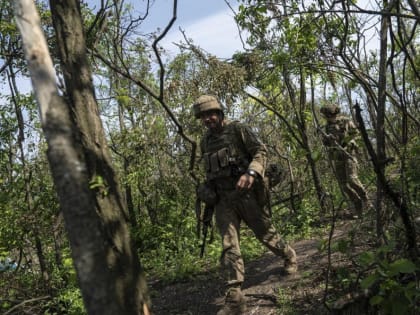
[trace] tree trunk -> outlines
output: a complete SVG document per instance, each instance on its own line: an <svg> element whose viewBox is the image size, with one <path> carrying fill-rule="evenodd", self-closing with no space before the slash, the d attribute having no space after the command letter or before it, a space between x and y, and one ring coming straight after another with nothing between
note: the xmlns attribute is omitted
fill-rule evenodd
<svg viewBox="0 0 420 315"><path fill-rule="evenodd" d="M112 166L95 99L91 75L86 54L80 9L80 4L75 0L50 2L59 53L66 86L67 100L58 95L54 70L34 3L29 0L16 0L14 4L17 23L21 33L32 82L40 109L42 126L48 145L48 159L62 210L81 290L88 314L139 314L148 313L148 305L147 287L137 254L133 250L129 233L125 205L121 196L118 183Z"/></svg>
<svg viewBox="0 0 420 315"><path fill-rule="evenodd" d="M125 193L127 205L128 213L129 213L130 223L133 229L135 229L135 230L139 228L137 221L136 216L133 199L131 184L127 182L124 186ZM124 174L128 174L129 170L129 163L125 158L124 165Z"/></svg>
<svg viewBox="0 0 420 315"><path fill-rule="evenodd" d="M375 131L377 143L376 144L377 157L379 162L380 173L385 175L385 165L384 163L386 158L385 153L385 113L386 91L386 76L387 54L387 41L388 37L387 34L388 30L389 18L385 16L382 16L380 35L380 53L378 87L378 93L377 122ZM383 204L384 187L378 176L377 181L376 206L377 224L377 234L379 244L384 244L384 233L383 229L385 222L385 218ZM384 7L387 11L387 1L384 1Z"/></svg>
<svg viewBox="0 0 420 315"><path fill-rule="evenodd" d="M325 215L327 212L327 207L324 196L325 196L325 192L322 186L321 181L317 167L315 162L312 156L312 149L309 142L307 132L307 127L305 115L305 111L307 110L306 93L306 86L305 88L306 77L305 70L301 68L300 71L300 107L299 105L300 110L296 111L297 115L297 122L299 126L299 130L302 140L302 146L306 153L306 158L309 164L311 171L312 177L316 191L318 200L321 210L322 215Z"/></svg>

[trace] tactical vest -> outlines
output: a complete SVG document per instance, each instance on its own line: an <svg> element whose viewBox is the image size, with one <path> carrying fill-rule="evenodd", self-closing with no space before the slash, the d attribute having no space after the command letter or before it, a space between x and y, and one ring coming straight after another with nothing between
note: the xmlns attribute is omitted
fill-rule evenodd
<svg viewBox="0 0 420 315"><path fill-rule="evenodd" d="M219 134L208 133L204 136L202 144L203 160L206 173L208 180L214 180L226 178L237 178L246 171L251 160L242 140L238 124L236 121L232 122L226 121L226 125L224 125L222 132Z"/></svg>
<svg viewBox="0 0 420 315"><path fill-rule="evenodd" d="M339 149L335 144L330 144L329 150L330 158L336 161L345 161L349 159L349 155L353 157L357 150L357 146L356 141L352 138L357 134L357 130L350 120L346 117L340 116L342 117L338 117L335 123L330 123L326 125L326 133L330 134L335 136L336 141L343 149ZM343 152L344 148L345 152Z"/></svg>
<svg viewBox="0 0 420 315"><path fill-rule="evenodd" d="M328 123L326 126L326 133L329 134L334 135L338 143L339 144L344 147L351 142L351 139L349 139L349 135L351 138L354 134L348 134L353 130L350 130L350 122L348 118L344 117L338 117L335 123Z"/></svg>

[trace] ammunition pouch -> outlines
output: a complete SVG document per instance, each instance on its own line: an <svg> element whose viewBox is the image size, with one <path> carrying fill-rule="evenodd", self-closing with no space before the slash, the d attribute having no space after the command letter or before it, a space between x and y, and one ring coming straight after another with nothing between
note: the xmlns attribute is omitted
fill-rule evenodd
<svg viewBox="0 0 420 315"><path fill-rule="evenodd" d="M249 162L242 158L237 157L232 155L231 151L228 146L212 153L206 153L204 156L204 161L206 173L209 180L231 177L238 177L246 172Z"/></svg>
<svg viewBox="0 0 420 315"><path fill-rule="evenodd" d="M204 154L204 160L206 172L208 174L210 174L215 177L226 177L230 175L230 170L229 163L230 165L229 156L230 156L228 148L223 148L215 152L209 153Z"/></svg>

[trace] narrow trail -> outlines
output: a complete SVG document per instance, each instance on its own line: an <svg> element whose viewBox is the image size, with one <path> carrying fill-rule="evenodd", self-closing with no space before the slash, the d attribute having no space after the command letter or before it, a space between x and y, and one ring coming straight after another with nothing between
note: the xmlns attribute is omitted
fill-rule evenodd
<svg viewBox="0 0 420 315"><path fill-rule="evenodd" d="M242 288L247 301L247 315L257 315L282 314L293 309L293 314L306 314L311 315L328 313L323 304L323 299L325 287L325 276L328 264L328 256L326 251L320 251L319 246L321 239L327 239L328 235L322 237L307 240L303 240L292 243L298 257L299 270L296 275L289 276L284 274L282 268L283 260L270 253L266 253L259 258L245 263L246 272L245 281ZM165 285L157 282L151 286L152 298L152 310L154 315L214 315L222 305L223 299L222 281L217 275L208 273L197 276L192 280ZM337 225L333 238L345 237L356 221L345 221ZM331 258L335 264L340 264L340 260L345 261L341 255L334 253Z"/></svg>

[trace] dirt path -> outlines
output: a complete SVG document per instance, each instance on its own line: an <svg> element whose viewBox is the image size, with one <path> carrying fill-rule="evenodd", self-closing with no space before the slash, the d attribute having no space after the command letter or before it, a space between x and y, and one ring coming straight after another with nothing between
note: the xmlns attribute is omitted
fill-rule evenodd
<svg viewBox="0 0 420 315"><path fill-rule="evenodd" d="M324 292L325 271L328 264L327 254L318 250L320 239L312 239L299 241L292 244L298 255L299 272L292 276L286 276L282 270L283 261L269 252L256 260L245 263L246 272L243 292L247 300L247 315L289 314L292 309L294 314L328 314L322 303ZM158 283L151 285L153 309L154 315L214 315L221 306L223 301L222 281L215 274L203 274L190 281L165 285ZM343 237L352 224L348 222L337 226L335 231L334 238ZM340 256L334 255L333 260L339 260Z"/></svg>

